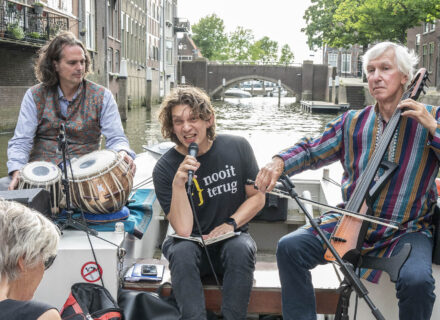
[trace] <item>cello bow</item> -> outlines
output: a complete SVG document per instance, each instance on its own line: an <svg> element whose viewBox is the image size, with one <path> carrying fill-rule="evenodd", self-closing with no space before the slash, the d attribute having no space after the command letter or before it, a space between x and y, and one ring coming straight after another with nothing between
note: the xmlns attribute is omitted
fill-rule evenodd
<svg viewBox="0 0 440 320"><path fill-rule="evenodd" d="M346 210L357 212L368 215L369 207L366 200L372 182L381 163L400 121L401 110L396 108L383 133L375 150L364 171L359 178L352 195L346 205ZM359 256L361 240L361 229L363 224L363 220L350 216L344 215L338 222L331 236L330 241L338 254L346 260L352 261ZM404 93L400 101L410 98L416 101L425 86L428 76L425 68L421 68L416 74L408 88ZM337 260L327 247L324 257L328 262Z"/></svg>

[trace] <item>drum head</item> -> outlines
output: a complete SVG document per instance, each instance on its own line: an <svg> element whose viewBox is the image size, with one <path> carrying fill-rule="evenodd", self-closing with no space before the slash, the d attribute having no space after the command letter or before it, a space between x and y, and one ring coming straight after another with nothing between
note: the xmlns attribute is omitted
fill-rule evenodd
<svg viewBox="0 0 440 320"><path fill-rule="evenodd" d="M99 174L106 170L110 169L117 161L117 152L110 150L102 150L98 151L95 151L86 155L82 156L74 161L72 161L72 169L75 179L80 179L94 175ZM69 175L70 177L70 173L68 170Z"/></svg>
<svg viewBox="0 0 440 320"><path fill-rule="evenodd" d="M46 182L55 180L61 177L61 171L59 167L52 163L43 161L36 161L27 164L22 168L21 173L21 177L26 180L36 182Z"/></svg>

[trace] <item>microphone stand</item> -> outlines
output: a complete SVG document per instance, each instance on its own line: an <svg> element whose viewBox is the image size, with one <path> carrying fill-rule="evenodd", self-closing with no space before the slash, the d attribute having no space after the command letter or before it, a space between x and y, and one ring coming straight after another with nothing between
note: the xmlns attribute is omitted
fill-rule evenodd
<svg viewBox="0 0 440 320"><path fill-rule="evenodd" d="M385 319L378 308L376 307L368 296L368 291L363 284L358 276L356 275L354 267L351 263L344 261L319 227L320 219L314 219L313 217L304 206L295 190L294 191L295 186L288 176L283 175L279 178L281 182L286 189L292 199L294 199L307 218L314 229L322 240L327 246L335 258L340 267L344 277L341 287L342 291L341 296L346 299L348 294L354 289L359 297L364 299L371 310L375 318L379 320L383 320ZM348 300L344 300L342 307L342 311L341 319L348 319Z"/></svg>
<svg viewBox="0 0 440 320"><path fill-rule="evenodd" d="M70 189L67 172L67 163L66 159L67 149L67 144L64 123L62 123L60 128L60 132L58 138L58 148L62 153L63 172L62 183L64 187L64 192L66 196L66 209L65 211L67 216L66 220L59 226L61 232L66 228L70 226L78 230L82 231L95 236L99 235L97 231L89 228L86 224L84 220L83 223L77 221L73 219L73 211L71 208Z"/></svg>

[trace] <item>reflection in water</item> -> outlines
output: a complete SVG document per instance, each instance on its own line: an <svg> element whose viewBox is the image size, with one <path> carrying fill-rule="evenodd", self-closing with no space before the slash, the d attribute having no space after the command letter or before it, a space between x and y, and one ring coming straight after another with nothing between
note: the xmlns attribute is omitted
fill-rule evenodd
<svg viewBox="0 0 440 320"><path fill-rule="evenodd" d="M214 101L217 120L217 132L234 134L242 136L249 140L253 148L260 166L269 161L273 154L293 144L300 138L307 135L312 136L318 134L324 129L325 124L336 116L335 114L313 114L302 111L298 104L294 104L294 98L285 97L280 100L282 105L278 106L278 98L263 97L241 98L228 98L224 101ZM137 108L129 111L127 121L123 124L126 134L134 151L138 153L143 152L142 145L149 145L164 141L161 134L159 124L157 119L159 106L153 106L150 112L143 108ZM6 152L8 140L12 137L12 133L0 134L0 177L7 174L6 164L7 158Z"/></svg>

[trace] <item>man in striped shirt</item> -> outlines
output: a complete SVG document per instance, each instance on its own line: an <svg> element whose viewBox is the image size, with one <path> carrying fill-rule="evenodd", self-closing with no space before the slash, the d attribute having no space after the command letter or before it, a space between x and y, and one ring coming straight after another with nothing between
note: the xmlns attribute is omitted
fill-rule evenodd
<svg viewBox="0 0 440 320"><path fill-rule="evenodd" d="M401 223L402 229L397 230L377 224L369 224L362 248L362 254L377 256L389 256L397 253L406 242L412 245L411 253L402 267L396 284L397 296L399 300L399 319L430 319L435 298L432 271L432 215L437 199L435 180L438 173L440 150L440 109L422 104L410 99L401 99L413 75L418 58L405 47L384 41L369 49L363 59L363 67L367 77L370 92L377 103L360 110L353 110L346 112L327 124L324 132L317 138L303 138L293 146L282 151L259 172L255 184L262 192L271 191L281 174L293 175L308 169L316 169L339 160L344 170L341 184L344 206L352 195L360 176L364 171L390 119L397 108L402 110L400 122L383 158L399 166L371 204L371 211L378 217ZM277 258L282 288L283 319L316 319L314 291L309 270L320 264L328 263L324 258L325 247L310 227L307 225L281 238L278 244ZM339 214L330 213L323 216L320 227L329 238L339 218ZM362 277L374 282L378 281L381 272L363 269ZM376 178L384 173L379 169Z"/></svg>

